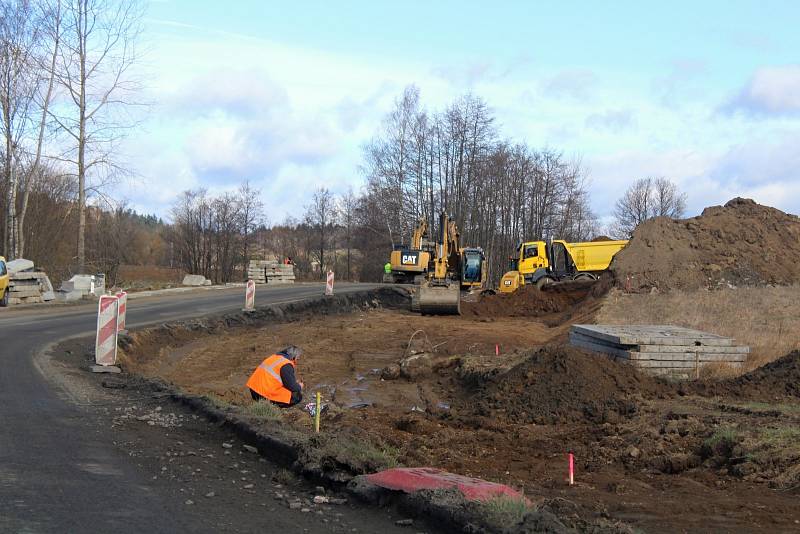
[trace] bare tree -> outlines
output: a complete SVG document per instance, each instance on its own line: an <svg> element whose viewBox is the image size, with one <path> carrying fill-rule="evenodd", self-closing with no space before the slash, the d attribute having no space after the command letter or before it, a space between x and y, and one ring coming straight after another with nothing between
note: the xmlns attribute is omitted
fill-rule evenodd
<svg viewBox="0 0 800 534"><path fill-rule="evenodd" d="M305 218L307 223L313 230L316 235L317 251L317 256L319 263L321 277L325 277L325 269L327 265L325 258L325 253L332 229L332 226L335 221L336 213L335 201L332 193L326 188L319 188L314 193L311 204L307 206Z"/></svg>
<svg viewBox="0 0 800 534"><path fill-rule="evenodd" d="M647 177L635 181L615 204L614 215L615 219L612 230L616 237L623 238L628 238L639 224L649 219L660 216L674 218L679 218L683 216L686 208L686 194L679 191L676 185L665 177Z"/></svg>
<svg viewBox="0 0 800 534"><path fill-rule="evenodd" d="M340 199L338 212L340 216L340 223L344 236L344 240L346 248L346 254L347 280L352 280L352 250L354 247L354 235L356 224L358 201L352 190L350 188Z"/></svg>
<svg viewBox="0 0 800 534"><path fill-rule="evenodd" d="M79 219L77 237L77 262L79 270L84 270L86 265L85 244L86 209L87 188L99 187L104 180L124 170L113 158L113 153L126 128L132 125L124 116L125 109L133 104L133 95L139 87L131 69L137 63L136 42L141 31L142 3L137 0L73 0L64 5L63 32L55 76L66 96L66 105L58 107L51 115L73 145L60 159L75 165L78 185L78 199ZM95 182L89 183L86 178L92 178Z"/></svg>
<svg viewBox="0 0 800 534"><path fill-rule="evenodd" d="M238 194L239 212L241 219L243 265L245 266L245 271L249 263L251 250L254 239L254 234L257 228L265 223L264 206L260 198L261 190L252 188L248 180L239 187Z"/></svg>

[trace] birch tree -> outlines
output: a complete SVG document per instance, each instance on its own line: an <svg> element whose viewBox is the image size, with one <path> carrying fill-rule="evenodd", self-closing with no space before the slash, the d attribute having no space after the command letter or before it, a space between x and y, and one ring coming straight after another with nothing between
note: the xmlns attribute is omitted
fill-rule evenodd
<svg viewBox="0 0 800 534"><path fill-rule="evenodd" d="M60 49L54 72L65 99L53 108L51 115L68 141L69 146L60 159L74 166L78 190L77 268L83 272L86 267L85 240L87 191L96 190L125 170L115 158L115 150L126 129L135 124L127 114L139 87L133 68L138 60L136 44L140 34L143 4L137 0L66 0L63 7L63 30Z"/></svg>

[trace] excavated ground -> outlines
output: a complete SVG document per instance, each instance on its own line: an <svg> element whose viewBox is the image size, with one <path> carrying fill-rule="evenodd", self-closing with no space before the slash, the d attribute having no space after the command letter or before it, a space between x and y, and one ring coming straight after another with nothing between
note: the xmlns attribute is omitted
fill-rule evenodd
<svg viewBox="0 0 800 534"><path fill-rule="evenodd" d="M250 372L268 353L293 343L306 351L297 367L309 393L320 391L328 407L323 418L323 433L362 439L366 446L401 464L434 466L519 487L534 501L562 497L600 516L625 521L648 532L704 531L789 531L800 527L800 397L800 353L793 353L750 374L722 382L678 384L657 380L600 356L568 347L563 343L570 323L589 321L600 297L590 286L559 293L496 295L466 306L463 317L424 317L404 311L377 309L333 316L312 316L296 321L257 328L244 326L207 335L173 329L158 329L135 335L124 361L130 370L169 381L189 393L206 395L242 407L252 403L243 386ZM282 423L310 434L312 422L309 414L298 406L282 413ZM577 485L571 488L565 483L567 451L576 454Z"/></svg>

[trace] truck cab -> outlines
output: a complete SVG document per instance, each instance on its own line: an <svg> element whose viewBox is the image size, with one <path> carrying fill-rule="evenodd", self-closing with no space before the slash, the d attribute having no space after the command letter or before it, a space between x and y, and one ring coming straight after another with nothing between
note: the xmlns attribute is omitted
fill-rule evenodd
<svg viewBox="0 0 800 534"><path fill-rule="evenodd" d="M0 306L4 307L8 305L9 299L8 290L9 292L9 283L10 277L8 272L8 268L4 257L0 256Z"/></svg>

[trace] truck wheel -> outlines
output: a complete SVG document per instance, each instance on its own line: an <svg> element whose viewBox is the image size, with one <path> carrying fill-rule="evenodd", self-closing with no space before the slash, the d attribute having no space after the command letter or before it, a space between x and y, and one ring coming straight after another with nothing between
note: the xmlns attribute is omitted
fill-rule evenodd
<svg viewBox="0 0 800 534"><path fill-rule="evenodd" d="M3 297L0 301L0 307L7 307L9 303L9 293L7 287L4 291Z"/></svg>

